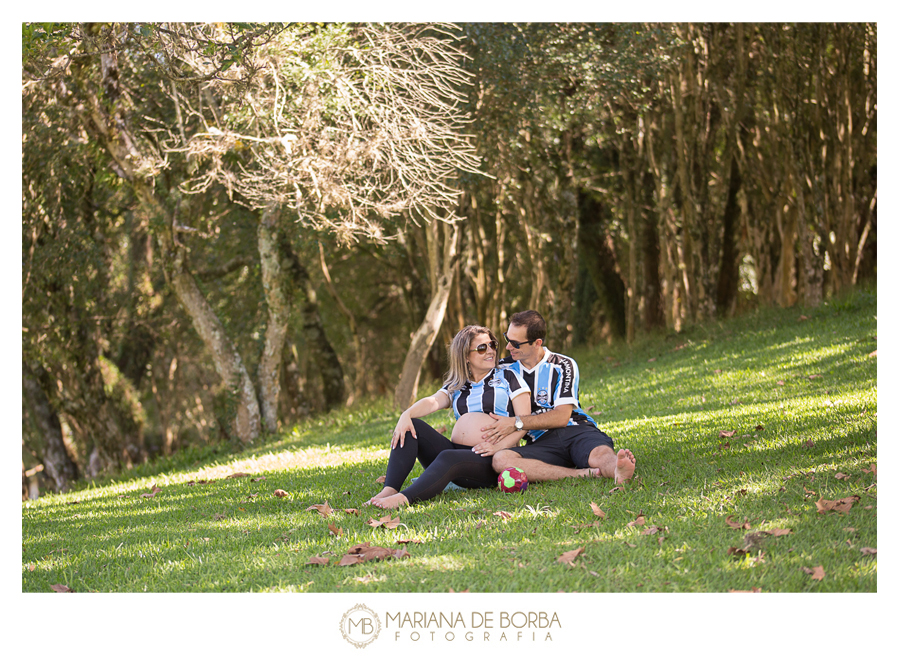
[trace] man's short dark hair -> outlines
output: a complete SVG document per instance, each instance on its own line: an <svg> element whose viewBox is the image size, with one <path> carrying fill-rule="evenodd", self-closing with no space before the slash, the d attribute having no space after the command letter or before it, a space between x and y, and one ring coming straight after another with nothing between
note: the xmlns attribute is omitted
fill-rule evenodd
<svg viewBox="0 0 900 658"><path fill-rule="evenodd" d="M524 326L527 331L527 341L534 341L539 339L543 340L546 335L546 323L544 319L538 312L531 310L527 310L513 314L509 320L510 324L518 326Z"/></svg>

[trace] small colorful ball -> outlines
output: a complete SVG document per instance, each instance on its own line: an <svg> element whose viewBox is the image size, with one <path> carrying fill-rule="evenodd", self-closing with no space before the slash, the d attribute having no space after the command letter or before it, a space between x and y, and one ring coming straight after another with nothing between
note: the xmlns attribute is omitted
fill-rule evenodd
<svg viewBox="0 0 900 658"><path fill-rule="evenodd" d="M498 477L498 485L500 490L507 493L524 492L527 488L528 484L528 480L524 471L516 467L509 467L502 471Z"/></svg>

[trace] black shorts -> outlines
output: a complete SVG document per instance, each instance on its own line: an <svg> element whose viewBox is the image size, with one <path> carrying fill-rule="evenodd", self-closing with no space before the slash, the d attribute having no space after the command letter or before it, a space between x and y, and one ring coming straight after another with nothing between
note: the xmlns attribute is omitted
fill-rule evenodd
<svg viewBox="0 0 900 658"><path fill-rule="evenodd" d="M577 425L549 430L536 441L523 446L510 448L524 458L537 460L554 465L571 468L589 468L589 455L594 448L604 445L613 449L613 442L611 438L594 426Z"/></svg>

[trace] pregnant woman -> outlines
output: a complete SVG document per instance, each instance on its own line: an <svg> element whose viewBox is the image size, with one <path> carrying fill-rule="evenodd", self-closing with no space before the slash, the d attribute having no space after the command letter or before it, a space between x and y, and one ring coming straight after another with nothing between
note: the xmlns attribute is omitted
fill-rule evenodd
<svg viewBox="0 0 900 658"><path fill-rule="evenodd" d="M490 329L474 324L462 329L454 338L449 349L449 371L442 387L435 394L419 400L402 413L392 434L390 455L383 490L365 503L387 509L425 500L440 494L450 481L464 488L495 487L498 478L491 465L491 456L499 450L517 445L526 432L514 432L496 443L483 441L481 428L494 422L489 413L504 416L530 415L530 390L518 373L497 368L497 341ZM457 421L449 440L424 422L421 417L451 406ZM418 458L426 470L407 488L400 490Z"/></svg>

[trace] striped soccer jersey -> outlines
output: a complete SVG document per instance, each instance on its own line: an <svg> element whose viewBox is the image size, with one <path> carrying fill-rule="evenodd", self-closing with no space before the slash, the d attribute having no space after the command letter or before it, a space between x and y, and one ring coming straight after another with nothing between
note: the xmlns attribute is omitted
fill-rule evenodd
<svg viewBox="0 0 900 658"><path fill-rule="evenodd" d="M533 415L547 412L559 405L570 404L574 406L567 426L586 425L597 427L595 421L582 410L578 398L579 372L577 363L569 357L555 353L544 347L544 355L540 362L531 370L524 368L521 363L508 357L501 360L498 366L505 370L511 370L521 375L526 385L532 393L531 406ZM547 430L528 430L528 438L533 441L543 435Z"/></svg>
<svg viewBox="0 0 900 658"><path fill-rule="evenodd" d="M499 370L495 367L478 382L466 382L462 389L451 393L445 388L440 388L451 400L451 406L457 420L462 414L469 412L493 413L502 416L515 416L512 400L519 395L530 392L521 376L518 372L509 369Z"/></svg>

